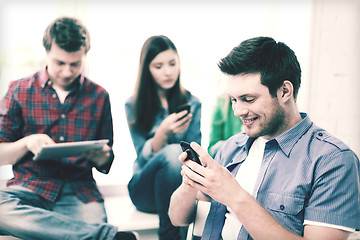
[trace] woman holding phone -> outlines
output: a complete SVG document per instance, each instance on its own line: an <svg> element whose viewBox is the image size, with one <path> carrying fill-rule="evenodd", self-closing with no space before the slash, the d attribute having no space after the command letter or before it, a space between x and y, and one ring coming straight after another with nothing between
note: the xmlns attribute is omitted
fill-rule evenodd
<svg viewBox="0 0 360 240"><path fill-rule="evenodd" d="M198 98L193 95L180 84L180 68L178 52L174 44L168 37L160 35L151 37L146 40L141 50L139 71L134 94L126 101L125 108L130 132L137 155L134 165L134 173L128 185L129 194L133 203L138 210L146 212L155 212L159 214L160 225L158 234L160 240L171 240L184 239L187 235L179 228L172 225L168 216L168 210L170 198L174 190L181 184L182 178L180 173L181 167L178 157L182 151L179 143L183 140L189 142L193 141L200 144L201 140L200 122L201 116L201 104ZM185 105L190 104L190 111Z"/></svg>

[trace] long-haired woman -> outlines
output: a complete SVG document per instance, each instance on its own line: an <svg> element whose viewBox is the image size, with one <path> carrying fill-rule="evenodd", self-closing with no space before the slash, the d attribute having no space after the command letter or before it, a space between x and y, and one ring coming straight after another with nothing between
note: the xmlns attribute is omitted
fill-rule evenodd
<svg viewBox="0 0 360 240"><path fill-rule="evenodd" d="M172 225L168 216L168 210L170 198L174 190L180 185L182 180L180 163L178 157L181 152L180 141L194 142L201 143L200 121L201 117L201 105L200 100L183 87L180 81L180 66L178 53L176 47L168 37L160 35L151 37L146 40L141 50L139 71L134 94L126 101L125 108L130 132L137 155L134 165L134 173L128 185L129 193L132 201L138 210L146 212L155 212L159 214L160 225L158 234L160 240L174 240L181 239L182 233L181 229ZM177 112L178 107L185 104L190 104L190 111L185 110Z"/></svg>

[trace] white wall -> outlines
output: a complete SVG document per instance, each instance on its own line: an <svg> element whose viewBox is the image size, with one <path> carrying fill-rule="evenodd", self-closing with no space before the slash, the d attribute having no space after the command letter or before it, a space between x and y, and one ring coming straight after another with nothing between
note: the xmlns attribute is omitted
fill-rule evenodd
<svg viewBox="0 0 360 240"><path fill-rule="evenodd" d="M360 1L356 0L344 0L340 1L330 0L316 0L313 4L313 18L312 23L309 66L309 74L308 91L309 99L307 107L312 119L318 125L326 129L345 142L360 156L360 70L359 66L360 60Z"/></svg>
<svg viewBox="0 0 360 240"><path fill-rule="evenodd" d="M159 0L149 1L77 0L73 1L19 0L0 0L0 98L5 94L9 81L28 75L42 67L44 62L44 52L41 42L44 29L51 20L60 15L77 16L86 24L92 37L92 47L88 55L87 75L93 80L104 86L110 92L114 122L115 138L114 149L116 157L112 169L107 176L95 172L96 179L102 184L113 184L126 183L131 177L132 165L135 155L124 114L124 101L132 92L137 72L140 50L143 43L150 35L161 34L169 36L179 49L183 84L203 101L202 122L203 146L207 148L209 119L213 99L217 93L221 75L216 66L217 61L226 55L234 47L247 38L258 36L270 36L289 45L297 55L303 71L302 86L299 93L298 104L301 111L309 112L312 119L338 136L359 152L359 113L356 109L359 84L355 77L357 72L355 66L359 61L359 28L355 28L358 20L359 7L351 7L358 1L334 1L316 0L315 11L311 14L312 1L308 0L265 0L181 1L171 1ZM9 167L1 167L0 178L11 176ZM330 53L332 60L327 62Z"/></svg>

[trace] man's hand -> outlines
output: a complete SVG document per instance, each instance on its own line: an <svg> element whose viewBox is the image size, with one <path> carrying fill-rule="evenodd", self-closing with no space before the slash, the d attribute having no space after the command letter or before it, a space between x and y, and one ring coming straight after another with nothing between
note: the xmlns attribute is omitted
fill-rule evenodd
<svg viewBox="0 0 360 240"><path fill-rule="evenodd" d="M231 200L234 199L239 198L239 194L243 193L244 191L238 183L234 177L226 168L219 165L201 146L192 141L191 146L198 154L203 166L189 160L185 161L186 153L181 154L179 158L184 165L182 171L183 178L185 183L193 188L198 190L208 195L218 202L231 207Z"/></svg>
<svg viewBox="0 0 360 240"><path fill-rule="evenodd" d="M23 140L28 151L32 152L35 155L37 155L40 151L42 147L49 144L53 144L55 143L48 135L44 134L34 134L23 138Z"/></svg>
<svg viewBox="0 0 360 240"><path fill-rule="evenodd" d="M84 153L83 153L81 157L88 159L93 162L96 166L100 166L104 164L109 160L111 148L106 144L105 144L102 149L95 149L87 151Z"/></svg>
<svg viewBox="0 0 360 240"><path fill-rule="evenodd" d="M49 144L53 144L54 142L48 135L44 134L34 134L22 138L14 142L6 142L0 143L0 166L9 164L12 165L16 164L22 157L30 151L35 155L39 153L42 147Z"/></svg>

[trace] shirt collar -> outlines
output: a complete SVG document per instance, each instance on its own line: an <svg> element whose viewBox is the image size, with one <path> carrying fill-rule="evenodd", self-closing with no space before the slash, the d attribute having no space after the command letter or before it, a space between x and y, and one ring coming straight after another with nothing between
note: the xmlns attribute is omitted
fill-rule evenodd
<svg viewBox="0 0 360 240"><path fill-rule="evenodd" d="M235 136L234 139L235 144L242 150L232 157L230 161L226 164L226 166L231 172L231 166L234 167L239 163L243 162L248 154L249 152L249 150L252 144L255 140L256 138L249 137L244 133L240 133ZM241 155L244 153L246 153L245 155ZM244 157L239 157L240 155Z"/></svg>
<svg viewBox="0 0 360 240"><path fill-rule="evenodd" d="M302 120L296 125L289 130L275 138L279 146L288 157L290 153L294 146L298 141L308 130L313 124L310 119L306 113L300 113Z"/></svg>
<svg viewBox="0 0 360 240"><path fill-rule="evenodd" d="M49 81L49 77L47 71L47 67L44 67L42 71L40 71L39 76L40 83L42 88L44 88Z"/></svg>
<svg viewBox="0 0 360 240"><path fill-rule="evenodd" d="M246 135L246 137L243 137L243 136L239 134L235 139L234 138L236 144L240 147L244 147L245 151L247 151L248 152L252 144L255 140L257 138L249 137Z"/></svg>
<svg viewBox="0 0 360 240"><path fill-rule="evenodd" d="M289 130L282 134L276 137L275 139L269 141L270 142L274 142L274 140L278 143L279 146L288 157L292 149L296 143L303 135L313 124L310 119L306 113L300 113L302 119L299 123ZM245 139L242 135L238 135L234 140L239 147L244 147L244 150L248 152L251 146L255 139L255 138L250 137L246 136Z"/></svg>
<svg viewBox="0 0 360 240"><path fill-rule="evenodd" d="M45 66L42 71L41 70L39 74L39 78L41 85L42 89L43 88L48 84L48 85L52 85L52 82L50 78L49 77L47 70L47 66ZM81 73L79 79L79 88L82 88L84 81L85 77L84 77L83 73Z"/></svg>

